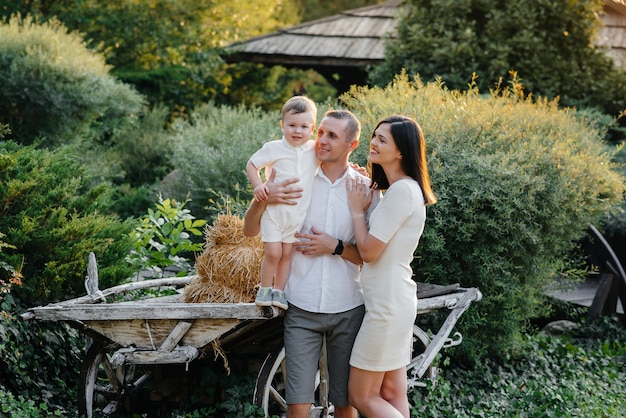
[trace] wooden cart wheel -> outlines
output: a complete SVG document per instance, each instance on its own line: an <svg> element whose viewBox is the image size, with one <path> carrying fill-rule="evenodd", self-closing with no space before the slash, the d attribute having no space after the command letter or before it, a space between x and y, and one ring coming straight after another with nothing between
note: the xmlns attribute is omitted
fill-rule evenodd
<svg viewBox="0 0 626 418"><path fill-rule="evenodd" d="M285 352L284 347L280 347L268 354L259 372L254 393L254 403L262 407L266 418L278 413L280 417L286 416L287 408L285 397ZM310 418L334 416L334 409L327 399L328 386L327 373L324 369L325 365L325 346L320 361L321 368L316 377L316 388L318 403L312 407ZM413 327L414 341L412 362L407 368L409 388L417 386L425 386L413 372L416 360L430 344L430 338L422 329L415 325ZM437 375L437 368L433 361L428 367L423 377L434 380Z"/></svg>
<svg viewBox="0 0 626 418"><path fill-rule="evenodd" d="M266 418L277 414L281 417L286 417L287 405L285 398L285 351L284 347L280 347L274 351L269 353L264 362L258 374L254 395L254 403L262 407ZM328 383L326 366L325 347L323 347L320 362L320 368L316 375L316 404L312 406L310 417L315 418L329 417L334 415L334 408L328 401Z"/></svg>
<svg viewBox="0 0 626 418"><path fill-rule="evenodd" d="M78 390L78 407L80 416L92 418L96 410L100 410L104 414L108 415L127 408L129 398L133 396L134 389L139 387L150 378L150 374L142 374L139 379L135 379L136 369L135 365L122 365L114 369L110 361L109 349L103 344L96 342L89 347L81 368L80 378Z"/></svg>
<svg viewBox="0 0 626 418"><path fill-rule="evenodd" d="M408 383L409 389L419 386L420 387L426 387L425 383L419 381L420 377L416 375L417 370L415 369L417 361L420 356L426 349L429 345L431 340L427 333L414 324L413 329L414 340L413 347L413 357L411 363L407 367ZM434 381L438 372L435 362L432 362L425 371L423 378L429 379Z"/></svg>

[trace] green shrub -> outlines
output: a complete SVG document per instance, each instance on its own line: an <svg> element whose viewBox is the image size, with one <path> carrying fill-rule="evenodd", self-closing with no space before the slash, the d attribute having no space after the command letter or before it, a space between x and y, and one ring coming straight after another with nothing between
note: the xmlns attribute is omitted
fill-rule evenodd
<svg viewBox="0 0 626 418"><path fill-rule="evenodd" d="M89 50L80 36L75 33L68 33L67 29L57 21L38 24L29 17L22 18L15 16L0 24L0 121L9 124L14 135L10 138L30 145L37 137L45 137L47 145L56 145L80 138L104 137L111 134L142 111L143 99L136 91L109 75L109 68L105 63L103 57Z"/></svg>
<svg viewBox="0 0 626 418"><path fill-rule="evenodd" d="M38 150L33 146L23 147L10 141L0 142L0 231L6 234L6 241L17 248L0 251L0 261L13 266L22 266L21 273L27 278L15 292L26 305L85 295L84 282L89 252L95 252L99 265L101 289L117 283L131 275L130 267L124 260L131 246L128 236L134 224L131 220L123 222L110 211L112 186L104 184L92 187L81 166L76 163L72 150L66 147L56 151Z"/></svg>
<svg viewBox="0 0 626 418"><path fill-rule="evenodd" d="M27 322L20 319L18 315L24 310L23 306L17 304L11 293L3 300L0 310L0 351L2 355L0 362L0 416L15 417L34 417L67 416L65 411L75 409L78 374L80 369L81 349L84 344L84 340L77 331L62 323L46 322Z"/></svg>
<svg viewBox="0 0 626 418"><path fill-rule="evenodd" d="M171 132L167 130L168 109L161 107L156 107L145 112L132 123L127 124L111 136L106 143L98 142L85 143L81 145L78 156L89 171L90 176L102 182L106 181L119 185L127 185L133 188L152 185L166 176L171 169L169 162L172 145L170 140ZM141 210L133 215L141 214L145 211ZM153 193L152 201L157 193Z"/></svg>
<svg viewBox="0 0 626 418"><path fill-rule="evenodd" d="M91 46L105 52L108 63L114 67L112 74L135 87L148 98L150 105L164 104L176 115L187 115L197 106L217 98L228 100L234 88L243 92L236 95L240 98L252 89L253 99L271 83L271 74L261 71L261 84L253 83L259 78L243 77L238 86L233 85L242 75L238 64L226 65L220 56L223 47L232 42L264 34L296 24L300 21L300 8L296 0L232 0L228 1L206 0L56 0L52 2L25 0L0 1L0 16L6 16L16 12L29 13L44 19L56 18L71 30L83 33L85 38L91 40ZM299 88L311 91L310 77L300 77L301 84L283 83L281 93L286 95ZM293 74L298 70L288 70Z"/></svg>
<svg viewBox="0 0 626 418"><path fill-rule="evenodd" d="M443 284L460 282L463 287L479 287L484 297L464 314L457 326L468 337L458 349L472 357L482 357L486 351L493 355L502 355L514 349L529 320L546 312L544 290L562 271L577 240L584 236L588 224L621 202L624 191L623 180L610 163L613 152L602 146L602 134L587 120L575 117L575 112L558 108L557 103L520 97L518 87L481 96L474 87L465 92L449 91L437 83L422 84L419 80L411 81L405 76L400 76L386 88L354 88L341 99L360 117L363 124L363 138L368 138L376 122L383 116L400 113L414 117L424 129L428 149L430 174L439 202L429 207L425 230L416 254L414 265L416 280ZM369 142L363 140L354 156L362 164Z"/></svg>
<svg viewBox="0 0 626 418"><path fill-rule="evenodd" d="M247 109L242 106L234 108L207 104L193 113L189 121L177 120L172 127L174 134L171 139L173 146L172 164L177 170L166 178L161 189L163 194L183 201L188 193L193 200L189 207L196 216L209 219L212 213L205 209L210 200L218 197L220 193L227 195L236 200L247 200L252 197L245 172L245 166L249 157L264 143L281 137L280 124L280 115L278 111L266 113L257 108Z"/></svg>

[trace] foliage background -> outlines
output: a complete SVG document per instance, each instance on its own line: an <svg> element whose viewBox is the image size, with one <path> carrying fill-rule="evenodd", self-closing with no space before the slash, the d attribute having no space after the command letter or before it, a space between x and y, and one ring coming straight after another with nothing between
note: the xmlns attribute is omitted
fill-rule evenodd
<svg viewBox="0 0 626 418"><path fill-rule="evenodd" d="M0 254L5 262L16 267L21 266L20 272L26 277L23 286L16 288L14 292L26 306L47 303L78 296L84 294L84 280L89 252L95 252L101 266L100 271L101 288L115 284L130 275L131 269L123 259L130 249L130 242L127 238L133 223L121 221L110 209L112 204L111 193L112 189L105 184L89 188L89 178L84 176L81 166L75 163L67 149L52 151L22 146L6 141L0 143L0 231L5 231L6 241L17 248L6 249Z"/></svg>
<svg viewBox="0 0 626 418"><path fill-rule="evenodd" d="M429 222L414 265L418 279L442 283L460 280L463 286L478 286L486 297L463 316L458 329L467 332L463 345L452 351L456 365L476 366L471 360L493 357L512 367L524 361L525 337L533 318L551 309L541 290L567 269L587 223L611 216L613 225L622 226L623 218L613 208L623 194L623 180L611 162L616 149L603 147L616 110L623 109L623 80L599 54L578 43L593 31L592 2L548 2L537 0L505 6L491 1L429 2L416 29L408 19L401 35L406 45L427 49L391 51L385 77L377 81L382 88L358 88L335 103L325 81L313 73L252 65L225 65L218 56L221 48L230 41L336 11L362 5L353 2L301 1L241 2L142 0L102 2L93 0L29 1L0 0L0 12L4 17L0 39L0 114L11 124L13 141L0 142L0 233L4 241L0 255L0 280L19 272L25 284L2 293L0 389L2 412L40 416L71 413L75 400L75 378L84 342L73 330L42 324L24 324L14 319L28 306L82 295L87 253L96 249L102 289L127 280L132 270L124 260L132 245L129 235L160 193L186 202L196 218L210 220L217 211L242 212L250 199L243 170L247 156L263 142L279 136L277 107L294 92L306 91L323 107L348 107L364 122L362 142L353 159L364 164L368 137L377 119L392 112L413 115L426 130L433 181L441 202L429 209ZM476 367L479 377L462 381L454 396L469 388L468 405L489 396L479 384L490 371ZM589 397L586 386L564 388L552 380L554 398ZM218 414L238 416L233 407L246 407L244 387ZM528 90L535 97L561 95L561 103L583 106L578 111L560 110L556 102L529 99ZM401 76L385 87L404 66L410 75L420 71L427 84ZM599 363L620 353L618 342L595 357ZM430 57L416 64L433 63L432 72L407 65L414 56ZM568 359L583 356L549 346L549 351ZM485 67L480 54L486 51L495 67ZM483 383L502 392L495 376ZM471 412L488 417L495 405ZM480 19L481 15L497 16L492 27ZM619 366L604 363L598 375ZM15 11L33 17L8 19ZM522 37L511 35L506 28L515 28ZM561 16L552 16L555 7L562 7ZM523 399L540 404L548 398ZM468 83L474 70L481 76ZM561 22L569 28L564 40Z"/></svg>
<svg viewBox="0 0 626 418"><path fill-rule="evenodd" d="M0 26L0 122L10 125L12 133L8 138L15 139L24 144L38 142L48 146L58 146L85 138L104 138L128 122L142 110L143 98L133 89L110 75L108 67L101 56L87 49L84 41L79 35L70 33L62 24L55 20L40 25L30 18L20 19L14 16L5 24Z"/></svg>
<svg viewBox="0 0 626 418"><path fill-rule="evenodd" d="M450 89L466 89L473 72L480 76L475 82L481 91L487 91L503 81L506 85L513 78L523 83L525 91L550 99L559 97L562 106L600 109L603 113L616 117L626 108L626 72L616 67L613 61L590 41L596 37L601 23L598 14L602 12L603 0L568 1L528 0L521 2L503 2L496 0L407 0L405 11L399 18L396 37L387 43L384 63L371 71L371 80L379 86L385 85L404 69L411 76L417 74L426 82L440 78Z"/></svg>
<svg viewBox="0 0 626 418"><path fill-rule="evenodd" d="M504 356L516 351L517 342L533 317L547 315L544 290L571 267L568 262L575 247L574 243L584 235L588 224L597 222L602 215L620 203L625 189L622 177L612 169L611 157L615 151L601 145L602 132L590 121L576 116L572 110L559 110L557 103L544 100L535 102L523 96L521 88L506 89L481 96L476 86L464 92L448 90L436 81L425 85L418 79L410 80L402 74L386 88L355 87L340 99L363 121L365 138L382 116L396 113L409 115L417 120L423 128L428 146L429 168L434 189L440 201L428 208L428 221L416 254L414 269L417 280L438 283L460 283L465 287L479 287L484 298L465 314L458 328L468 335L461 348L469 358ZM362 141L355 157L361 161L368 146L367 141Z"/></svg>
<svg viewBox="0 0 626 418"><path fill-rule="evenodd" d="M80 33L92 48L103 56L117 78L132 85L145 96L151 105L165 105L172 112L172 117L188 115L196 106L209 101L235 105L241 103L278 109L294 92L307 92L311 97L322 100L335 93L329 83L315 72L249 64L226 64L220 55L228 44L299 23L303 18L331 14L341 7L349 8L346 1L316 3L308 1L286 0L231 0L227 1L207 0L116 0L112 1L92 0L29 1L0 0L0 14L8 17L16 13L33 16L43 21L58 19L70 30ZM251 89L249 85L259 85Z"/></svg>

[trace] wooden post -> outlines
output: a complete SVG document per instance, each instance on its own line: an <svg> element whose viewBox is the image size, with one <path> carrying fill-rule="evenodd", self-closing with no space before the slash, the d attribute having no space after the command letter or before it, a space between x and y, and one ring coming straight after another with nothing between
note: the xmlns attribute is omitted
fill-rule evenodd
<svg viewBox="0 0 626 418"><path fill-rule="evenodd" d="M619 277L610 273L601 273L600 278L599 285L597 289L592 303L587 314L587 318L591 319L597 317L602 314L611 314L616 312L618 291L620 283Z"/></svg>
<svg viewBox="0 0 626 418"><path fill-rule="evenodd" d="M87 276L85 279L85 287L87 294L93 298L97 295L99 291L98 286L99 286L98 281L99 281L98 274L96 258L94 253L90 252L88 257ZM85 337L85 351L87 352L93 343L93 338L87 335Z"/></svg>
<svg viewBox="0 0 626 418"><path fill-rule="evenodd" d="M96 296L99 290L98 286L99 286L98 270L95 255L92 251L89 254L87 270L87 276L85 280L85 288L88 295L92 296Z"/></svg>

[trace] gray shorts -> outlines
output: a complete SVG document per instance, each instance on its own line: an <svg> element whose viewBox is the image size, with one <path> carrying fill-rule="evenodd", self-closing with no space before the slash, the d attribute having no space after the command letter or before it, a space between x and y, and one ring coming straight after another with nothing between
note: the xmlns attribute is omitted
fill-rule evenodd
<svg viewBox="0 0 626 418"><path fill-rule="evenodd" d="M285 392L287 404L315 403L315 378L319 365L319 360L324 334L327 339L327 352L329 375L329 401L338 406L348 406L348 381L350 368L349 362L353 344L361 324L364 314L364 306L362 305L346 312L329 314L321 313L312 313L290 305L289 309L285 311L284 326L284 337L286 369L286 387Z"/></svg>

